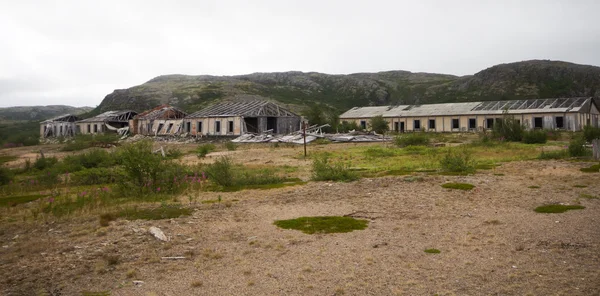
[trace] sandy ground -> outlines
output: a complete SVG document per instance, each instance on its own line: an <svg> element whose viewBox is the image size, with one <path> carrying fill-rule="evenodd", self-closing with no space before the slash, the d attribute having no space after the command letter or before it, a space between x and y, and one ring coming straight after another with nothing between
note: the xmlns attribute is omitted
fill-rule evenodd
<svg viewBox="0 0 600 296"><path fill-rule="evenodd" d="M350 183L311 182L302 186L268 190L251 190L229 193L203 193L200 199L207 200L222 196L223 202L218 204L191 203L196 209L191 217L156 221L114 221L107 228L99 225L98 216L70 218L64 221L4 224L0 226L0 290L3 295L82 295L83 291L94 292L109 291L111 295L471 295L600 295L600 200L580 198L581 193L600 195L600 174L585 174L578 171L584 164L560 161L506 163L497 169L464 177L423 175L422 182L407 182L404 176L365 179ZM273 220L322 215L351 215L371 221L367 229L350 233L308 235L298 231L277 229L273 224ZM273 157L266 153L248 153L244 150L227 152L245 163L307 166L303 160L290 157ZM557 214L540 214L533 211L536 206L556 202L583 205L586 209ZM439 185L448 181L467 182L477 186L470 192L444 189ZM152 225L161 228L171 240L161 243L147 232ZM291 147L279 153L294 155L302 151ZM441 254L428 254L423 251L429 248L439 249ZM169 256L184 256L184 260L165 260ZM541 186L537 189L527 188L532 185ZM584 184L587 188L573 188Z"/></svg>

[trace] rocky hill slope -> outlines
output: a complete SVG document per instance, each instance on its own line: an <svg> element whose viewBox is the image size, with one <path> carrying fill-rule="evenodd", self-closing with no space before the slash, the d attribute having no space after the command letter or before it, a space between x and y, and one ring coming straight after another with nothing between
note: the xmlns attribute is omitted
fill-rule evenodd
<svg viewBox="0 0 600 296"><path fill-rule="evenodd" d="M109 110L130 109L141 111L165 103L172 104L190 112L195 111L217 100L239 100L253 98L264 98L278 101L296 110L310 103L321 103L342 110L357 106L400 104L415 104L447 102L576 96L600 96L600 67L582 65L558 61L533 60L493 66L470 76L459 76L401 71L392 71L373 73L360 73L345 75L332 75L312 72L308 73L298 72L262 73L234 76L207 76L167 75L157 77L141 85L115 91L107 96L92 113L98 113Z"/></svg>
<svg viewBox="0 0 600 296"><path fill-rule="evenodd" d="M46 106L21 106L0 108L0 121L38 121L47 119L65 114L74 114L76 115L88 112L95 108L89 107L76 107L61 105L50 105Z"/></svg>

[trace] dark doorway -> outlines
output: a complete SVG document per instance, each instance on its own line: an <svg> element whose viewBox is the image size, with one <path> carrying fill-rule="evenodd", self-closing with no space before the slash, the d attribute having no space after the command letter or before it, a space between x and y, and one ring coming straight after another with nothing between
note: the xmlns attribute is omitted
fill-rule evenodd
<svg viewBox="0 0 600 296"><path fill-rule="evenodd" d="M215 121L215 134L220 134L221 132L221 122L219 121Z"/></svg>
<svg viewBox="0 0 600 296"><path fill-rule="evenodd" d="M254 133L258 133L258 120L259 119L250 117L251 118L244 118L244 121L246 128L245 132Z"/></svg>
<svg viewBox="0 0 600 296"><path fill-rule="evenodd" d="M421 121L419 120L414 120L413 123L413 130L420 130L421 128Z"/></svg>
<svg viewBox="0 0 600 296"><path fill-rule="evenodd" d="M405 131L405 122L400 122L400 131L403 132Z"/></svg>
<svg viewBox="0 0 600 296"><path fill-rule="evenodd" d="M472 129L476 129L476 119L474 118L470 118L469 121L469 129L474 130Z"/></svg>
<svg viewBox="0 0 600 296"><path fill-rule="evenodd" d="M494 124L494 119L492 118L487 118L486 121L486 128L488 129L492 129Z"/></svg>
<svg viewBox="0 0 600 296"><path fill-rule="evenodd" d="M394 131L398 132L399 130L399 123L398 122L394 122Z"/></svg>
<svg viewBox="0 0 600 296"><path fill-rule="evenodd" d="M186 122L186 132L189 133L191 132L191 122Z"/></svg>
<svg viewBox="0 0 600 296"><path fill-rule="evenodd" d="M556 128L559 129L563 129L564 127L564 117L560 116L555 118L556 122Z"/></svg>
<svg viewBox="0 0 600 296"><path fill-rule="evenodd" d="M543 127L543 118L541 117L535 117L534 120L534 128L537 128L542 129Z"/></svg>
<svg viewBox="0 0 600 296"><path fill-rule="evenodd" d="M277 118L275 117L267 117L267 130L272 130L272 131L275 135L277 132Z"/></svg>
<svg viewBox="0 0 600 296"><path fill-rule="evenodd" d="M430 119L429 122L429 129L431 129L435 130L436 128L436 123L435 119Z"/></svg>

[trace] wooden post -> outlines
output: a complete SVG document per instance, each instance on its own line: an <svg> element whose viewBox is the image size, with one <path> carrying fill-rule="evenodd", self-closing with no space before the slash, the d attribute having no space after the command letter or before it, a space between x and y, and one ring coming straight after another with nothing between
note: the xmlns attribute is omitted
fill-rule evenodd
<svg viewBox="0 0 600 296"><path fill-rule="evenodd" d="M303 133L304 149L304 157L306 160L307 155L306 138L306 125L307 125L305 121L303 123Z"/></svg>
<svg viewBox="0 0 600 296"><path fill-rule="evenodd" d="M599 160L600 158L600 139L596 139L592 141L592 145L593 157L595 160Z"/></svg>

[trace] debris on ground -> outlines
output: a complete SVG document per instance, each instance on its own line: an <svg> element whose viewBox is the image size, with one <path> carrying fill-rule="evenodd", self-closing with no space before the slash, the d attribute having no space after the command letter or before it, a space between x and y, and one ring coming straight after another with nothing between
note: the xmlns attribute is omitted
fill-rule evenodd
<svg viewBox="0 0 600 296"><path fill-rule="evenodd" d="M162 230L159 228L153 226L149 228L149 232L156 238L159 240L164 241L168 241L168 239Z"/></svg>

